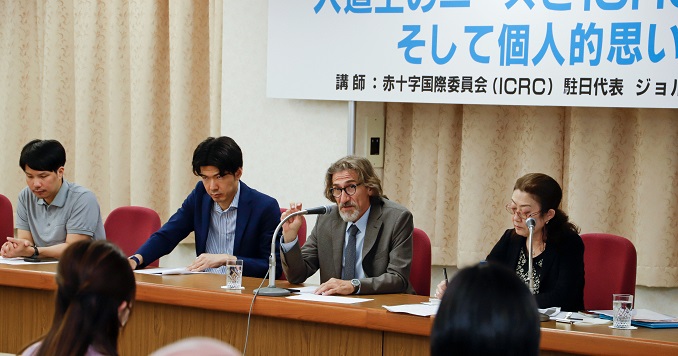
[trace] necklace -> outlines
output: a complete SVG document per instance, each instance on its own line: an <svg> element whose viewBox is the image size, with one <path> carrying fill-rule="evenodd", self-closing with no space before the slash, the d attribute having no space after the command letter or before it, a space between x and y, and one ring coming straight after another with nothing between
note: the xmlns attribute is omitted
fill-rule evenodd
<svg viewBox="0 0 678 356"><path fill-rule="evenodd" d="M542 240L540 244L535 249L533 245L532 253L532 257L535 257L542 253L545 249L545 245L546 243Z"/></svg>

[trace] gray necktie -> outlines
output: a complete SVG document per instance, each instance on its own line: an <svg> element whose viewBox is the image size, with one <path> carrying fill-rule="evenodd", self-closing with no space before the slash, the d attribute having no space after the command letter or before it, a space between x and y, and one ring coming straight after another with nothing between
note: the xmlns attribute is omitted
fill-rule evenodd
<svg viewBox="0 0 678 356"><path fill-rule="evenodd" d="M349 227L349 235L348 242L345 253L345 257L343 274L342 279L345 280L350 280L355 278L356 254L356 236L359 230L355 224Z"/></svg>

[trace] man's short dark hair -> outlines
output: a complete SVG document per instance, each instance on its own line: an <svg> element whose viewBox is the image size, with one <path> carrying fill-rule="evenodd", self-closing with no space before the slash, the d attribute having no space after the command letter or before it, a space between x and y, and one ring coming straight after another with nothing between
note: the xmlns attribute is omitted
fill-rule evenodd
<svg viewBox="0 0 678 356"><path fill-rule="evenodd" d="M25 172L27 166L32 169L38 171L48 171L57 172L59 168L64 166L66 161L66 153L62 144L56 140L45 140L35 139L26 144L22 149L20 157L19 164L23 171Z"/></svg>
<svg viewBox="0 0 678 356"><path fill-rule="evenodd" d="M229 137L223 136L217 138L209 137L198 145L193 154L192 164L193 172L197 177L201 175L200 167L207 166L213 166L218 168L220 175L235 174L236 171L243 166L242 151L235 141Z"/></svg>

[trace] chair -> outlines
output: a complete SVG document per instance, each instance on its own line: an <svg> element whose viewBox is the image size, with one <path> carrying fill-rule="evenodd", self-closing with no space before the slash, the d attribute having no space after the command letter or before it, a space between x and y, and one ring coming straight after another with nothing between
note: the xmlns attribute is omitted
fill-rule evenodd
<svg viewBox="0 0 678 356"><path fill-rule="evenodd" d="M114 209L108 216L104 224L107 240L114 243L120 247L125 254L129 256L135 253L142 244L155 232L160 228L161 224L159 215L153 210L145 207L137 206L124 206ZM160 262L157 259L148 265L158 267Z"/></svg>
<svg viewBox="0 0 678 356"><path fill-rule="evenodd" d="M300 247L304 245L306 240L307 226L307 224L304 215L300 215L296 217L302 219L302 224L297 234L298 242L298 243ZM286 280L286 277L284 272L282 272L281 276L277 279L280 280ZM281 213L284 213L287 209L285 208L280 208Z"/></svg>
<svg viewBox="0 0 678 356"><path fill-rule="evenodd" d="M431 245L429 237L423 230L414 227L413 236L413 252L410 275L410 282L418 295L430 296L431 276Z"/></svg>
<svg viewBox="0 0 678 356"><path fill-rule="evenodd" d="M9 199L5 195L0 194L0 245L6 241L6 237L14 237L13 212L12 205Z"/></svg>
<svg viewBox="0 0 678 356"><path fill-rule="evenodd" d="M607 310L612 309L612 294L624 293L635 294L637 254L634 245L627 238L605 233L587 233L581 235L585 247L584 256L585 281L584 292L584 307L589 310Z"/></svg>

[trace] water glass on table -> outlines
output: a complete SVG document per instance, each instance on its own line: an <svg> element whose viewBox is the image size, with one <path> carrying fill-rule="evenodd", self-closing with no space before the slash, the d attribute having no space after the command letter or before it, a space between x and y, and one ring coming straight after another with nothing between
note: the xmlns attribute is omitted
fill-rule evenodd
<svg viewBox="0 0 678 356"><path fill-rule="evenodd" d="M613 294L613 328L627 329L631 327L631 322L633 307L633 295L629 294Z"/></svg>
<svg viewBox="0 0 678 356"><path fill-rule="evenodd" d="M243 264L243 260L240 259L236 260L231 260L227 261L226 266L226 289L242 289L242 278Z"/></svg>

